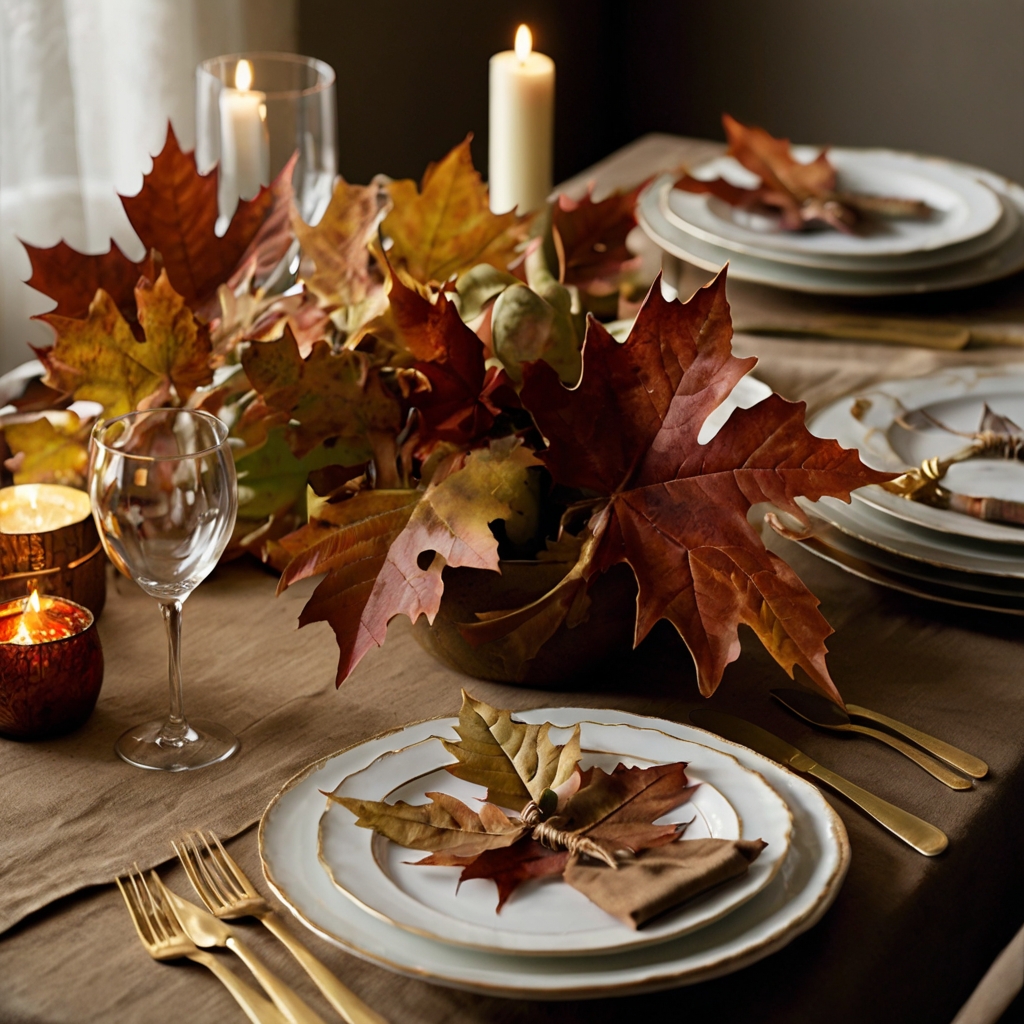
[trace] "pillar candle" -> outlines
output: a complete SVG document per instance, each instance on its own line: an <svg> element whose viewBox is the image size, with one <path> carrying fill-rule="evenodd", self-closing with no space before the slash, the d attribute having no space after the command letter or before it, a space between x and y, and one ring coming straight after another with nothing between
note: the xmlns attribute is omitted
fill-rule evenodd
<svg viewBox="0 0 1024 1024"><path fill-rule="evenodd" d="M530 30L521 24L516 36L515 50L501 52L491 57L489 68L489 188L491 210L499 214L515 208L522 214L542 207L552 189L552 165L555 65L550 57L533 51Z"/></svg>
<svg viewBox="0 0 1024 1024"><path fill-rule="evenodd" d="M234 209L238 198L248 199L256 195L260 187L269 183L269 137L266 124L266 94L250 88L252 83L252 66L248 60L239 60L235 73L235 88L223 87L219 97L221 137L220 180L220 198L221 212L227 214Z"/></svg>

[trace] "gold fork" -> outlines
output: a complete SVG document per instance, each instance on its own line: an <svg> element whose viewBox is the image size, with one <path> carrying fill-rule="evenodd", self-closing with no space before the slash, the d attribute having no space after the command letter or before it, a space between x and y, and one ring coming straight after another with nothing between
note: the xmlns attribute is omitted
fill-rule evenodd
<svg viewBox="0 0 1024 1024"><path fill-rule="evenodd" d="M172 844L197 894L215 917L228 920L251 916L257 918L295 957L334 1009L350 1024L389 1024L386 1020L369 1007L335 977L291 932L266 899L258 892L214 833L195 832Z"/></svg>
<svg viewBox="0 0 1024 1024"><path fill-rule="evenodd" d="M214 956L198 948L187 936L160 892L154 893L136 864L123 881L120 877L115 879L142 944L151 957L159 961L186 958L208 968L229 991L253 1024L287 1024L284 1018L271 1003L220 963Z"/></svg>

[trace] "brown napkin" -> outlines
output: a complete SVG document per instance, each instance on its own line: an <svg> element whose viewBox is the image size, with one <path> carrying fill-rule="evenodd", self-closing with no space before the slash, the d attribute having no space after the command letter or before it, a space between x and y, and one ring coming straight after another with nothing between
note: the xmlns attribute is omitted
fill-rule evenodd
<svg viewBox="0 0 1024 1024"><path fill-rule="evenodd" d="M720 884L745 873L767 844L761 840L726 840L709 839L683 840L641 852L634 858L623 862L617 870L591 860L572 859L564 873L565 880L594 903L634 929L640 929L645 923Z"/></svg>

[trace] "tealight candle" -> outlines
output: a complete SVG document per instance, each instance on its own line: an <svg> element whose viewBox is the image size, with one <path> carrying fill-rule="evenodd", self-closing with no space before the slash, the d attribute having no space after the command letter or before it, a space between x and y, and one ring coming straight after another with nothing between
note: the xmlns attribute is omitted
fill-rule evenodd
<svg viewBox="0 0 1024 1024"><path fill-rule="evenodd" d="M38 739L61 735L78 727L89 717L97 700L103 677L103 656L93 614L85 607L67 599L40 594L34 590L31 596L0 604L0 735L19 740Z"/></svg>
<svg viewBox="0 0 1024 1024"><path fill-rule="evenodd" d="M66 486L46 484L24 484L0 489L0 600L20 599L34 590L70 598L85 605L98 615L105 600L105 560L91 513L89 497L85 492Z"/></svg>
<svg viewBox="0 0 1024 1024"><path fill-rule="evenodd" d="M552 188L552 167L555 66L552 58L532 50L532 36L527 25L521 25L517 31L514 51L503 51L491 57L489 67L489 191L491 212L503 213L515 208L522 214L543 207Z"/></svg>
<svg viewBox="0 0 1024 1024"><path fill-rule="evenodd" d="M235 88L223 87L219 97L221 138L220 175L220 204L222 214L229 216L239 198L248 199L256 195L262 185L268 185L270 160L269 137L266 122L266 93L252 89L253 73L251 61L240 59L235 68Z"/></svg>

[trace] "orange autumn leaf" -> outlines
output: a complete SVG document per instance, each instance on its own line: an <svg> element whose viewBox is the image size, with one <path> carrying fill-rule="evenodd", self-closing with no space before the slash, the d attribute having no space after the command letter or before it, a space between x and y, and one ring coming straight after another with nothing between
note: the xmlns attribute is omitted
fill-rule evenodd
<svg viewBox="0 0 1024 1024"><path fill-rule="evenodd" d="M578 571L587 583L617 562L630 564L639 585L634 642L640 643L659 619L669 619L692 653L702 694L713 694L727 665L739 656L738 625L747 624L787 673L799 665L819 688L833 698L839 697L826 667L824 640L832 631L818 611L818 601L783 561L767 550L746 517L751 505L765 501L807 522L794 498L849 497L852 489L891 478L864 466L855 452L811 435L804 424L804 406L772 395L750 409L737 409L707 445L696 441L702 424L756 361L733 356L724 271L686 304L666 301L655 281L625 344L619 344L594 319L588 324L580 385L569 391L543 361L526 365L521 397L550 445L540 456L558 483L597 494ZM531 630L531 621L509 615L510 632ZM481 624L492 639L500 617Z"/></svg>
<svg viewBox="0 0 1024 1024"><path fill-rule="evenodd" d="M279 339L251 343L241 358L245 372L269 413L277 415L277 422L290 422L287 431L288 443L296 457L301 458L326 439L338 439L352 447L351 463L362 461L368 457L373 434L377 432L397 433L401 425L401 411L397 400L384 385L364 354L347 349L335 352L327 341L315 341L307 357L303 358L291 329L288 325Z"/></svg>
<svg viewBox="0 0 1024 1024"><path fill-rule="evenodd" d="M427 167L419 189L413 180L393 181L388 188L394 207L382 223L382 232L393 242L387 256L392 265L405 271L417 282L441 284L478 264L488 264L505 271L516 255L517 247L525 240L529 217L518 217L514 212L497 215L490 212L487 187L473 166L470 148L472 135L468 137L440 161Z"/></svg>
<svg viewBox="0 0 1024 1024"><path fill-rule="evenodd" d="M154 284L143 278L134 290L142 341L138 341L110 295L98 290L84 321L46 313L40 317L54 328L57 336L53 346L37 352L47 371L44 381L50 387L81 400L96 401L103 406L105 416L116 416L140 407L143 402L150 406L187 400L195 389L212 381L209 365L210 345L207 329L198 323L182 297L172 287L164 270Z"/></svg>

